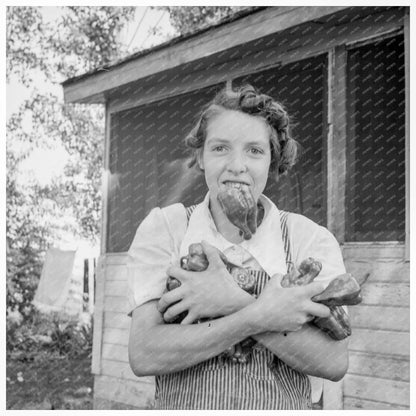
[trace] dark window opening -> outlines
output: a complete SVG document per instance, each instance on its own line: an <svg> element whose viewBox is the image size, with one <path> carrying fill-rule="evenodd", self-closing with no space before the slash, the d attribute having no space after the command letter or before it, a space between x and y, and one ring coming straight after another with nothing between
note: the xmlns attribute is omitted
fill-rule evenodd
<svg viewBox="0 0 416 416"><path fill-rule="evenodd" d="M405 241L405 81L404 58L404 36L397 36L349 50L348 55L348 123L347 156L346 211L346 241Z"/></svg>
<svg viewBox="0 0 416 416"><path fill-rule="evenodd" d="M161 207L180 202L187 206L201 202L207 191L203 175L196 168L188 169L188 154L183 143L184 139L195 123L202 107L214 97L223 84L179 96L136 108L116 113L111 116L110 162L108 204L108 219L107 252L122 252L128 250L138 226L148 213L156 206Z"/></svg>
<svg viewBox="0 0 416 416"><path fill-rule="evenodd" d="M326 123L327 107L327 55L322 55L300 61L239 78L233 81L233 87L248 83L281 102L290 115L293 126L291 136L300 143L302 150L297 164L285 175L279 177L277 181L270 178L264 193L281 209L302 214L323 226L327 225L327 212L326 150L327 127Z"/></svg>

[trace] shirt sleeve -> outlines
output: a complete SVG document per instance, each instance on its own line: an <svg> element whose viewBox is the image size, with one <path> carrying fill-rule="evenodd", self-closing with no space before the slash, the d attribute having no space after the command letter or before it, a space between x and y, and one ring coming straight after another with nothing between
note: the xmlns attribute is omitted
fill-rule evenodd
<svg viewBox="0 0 416 416"><path fill-rule="evenodd" d="M342 253L338 242L332 233L327 229L325 227L319 226L317 241L318 249L315 255L315 258L322 262L322 270L315 280L322 281L327 284L336 277L347 272L344 263ZM348 315L348 308L345 304L342 307Z"/></svg>
<svg viewBox="0 0 416 416"><path fill-rule="evenodd" d="M309 257L313 257L322 263L322 269L315 280L324 282L327 284L337 276L346 272L341 250L338 242L332 233L326 228L317 224L305 217L297 214L290 214L294 216L294 222L291 235L294 240L293 252L295 265L298 267L303 260ZM323 388L323 379L318 377L308 376L311 382L312 396L314 401L319 400L322 394ZM343 308L347 314L349 309L344 304Z"/></svg>
<svg viewBox="0 0 416 416"><path fill-rule="evenodd" d="M303 260L311 256L322 263L322 269L315 280L328 283L337 276L346 272L341 250L339 244L334 236L329 230L298 214L292 214L296 216L293 226L293 237L294 245L292 249L294 256L295 265L298 267Z"/></svg>
<svg viewBox="0 0 416 416"><path fill-rule="evenodd" d="M161 297L165 289L167 276L166 271L171 262L173 250L173 240L164 216L160 208L154 208L143 221L138 228L133 241L128 252L127 267L129 312L128 315L131 316L133 310L139 306L151 300L158 299Z"/></svg>

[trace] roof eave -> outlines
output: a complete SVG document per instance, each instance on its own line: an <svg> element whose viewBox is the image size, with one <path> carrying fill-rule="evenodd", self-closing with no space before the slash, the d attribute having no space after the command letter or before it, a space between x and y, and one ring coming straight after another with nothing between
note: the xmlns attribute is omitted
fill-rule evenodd
<svg viewBox="0 0 416 416"><path fill-rule="evenodd" d="M348 8L348 6L311 7L307 6L285 6L264 8L227 23L212 28L208 28L184 38L149 50L144 54L132 57L111 67L99 69L89 74L85 74L79 77L67 80L62 84L64 89L64 98L66 102L97 103L105 103L106 92L154 74L168 70L222 52L226 50L309 21L321 18Z"/></svg>

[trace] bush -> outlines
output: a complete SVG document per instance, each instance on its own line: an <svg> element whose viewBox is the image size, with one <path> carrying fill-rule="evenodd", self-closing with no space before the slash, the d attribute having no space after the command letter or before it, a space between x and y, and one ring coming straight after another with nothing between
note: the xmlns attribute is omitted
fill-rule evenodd
<svg viewBox="0 0 416 416"><path fill-rule="evenodd" d="M48 334L51 338L50 349L57 352L61 355L71 355L69 356L79 355L87 351L90 351L92 347L92 327L91 323L76 320L69 318L63 319L60 317L54 316L52 319L52 329Z"/></svg>
<svg viewBox="0 0 416 416"><path fill-rule="evenodd" d="M24 317L29 317L35 312L32 303L40 278L42 267L43 257L29 247L24 248L14 249L7 249L7 291L6 295L7 315L18 312Z"/></svg>
<svg viewBox="0 0 416 416"><path fill-rule="evenodd" d="M7 318L6 330L7 334L7 352L18 356L23 359L30 360L40 353L45 352L63 356L76 356L91 352L92 346L92 321L87 313L79 319L58 313L45 314L34 309L31 315L20 320L16 318L12 313Z"/></svg>

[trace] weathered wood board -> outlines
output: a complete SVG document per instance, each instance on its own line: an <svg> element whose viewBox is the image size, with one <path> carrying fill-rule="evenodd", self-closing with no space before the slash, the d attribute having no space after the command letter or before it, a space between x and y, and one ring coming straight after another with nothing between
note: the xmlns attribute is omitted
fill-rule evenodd
<svg viewBox="0 0 416 416"><path fill-rule="evenodd" d="M363 305L358 305L349 308L349 315L351 320L351 324L353 328L369 329L378 330L376 329L398 331L409 331L410 325L410 307L398 307L369 305L371 306Z"/></svg>
<svg viewBox="0 0 416 416"><path fill-rule="evenodd" d="M343 403L344 401L344 409L365 410L387 410L391 411L396 410L408 410L410 406L403 406L386 402L374 401L357 398L354 397L344 396Z"/></svg>
<svg viewBox="0 0 416 416"><path fill-rule="evenodd" d="M368 376L408 382L410 381L410 363L408 358L399 358L396 356L380 355L372 353L360 352L351 351L349 355L350 363L348 371L350 374Z"/></svg>
<svg viewBox="0 0 416 416"><path fill-rule="evenodd" d="M387 402L393 405L408 406L410 398L410 386L408 382L355 375L351 374L347 374L344 379L344 395L379 402Z"/></svg>
<svg viewBox="0 0 416 416"><path fill-rule="evenodd" d="M94 384L95 398L100 398L114 403L107 403L112 409L117 408L117 403L123 404L141 409L153 409L154 393L154 385L150 383L142 382L135 380L131 380L123 378L118 378L102 375L96 377Z"/></svg>

